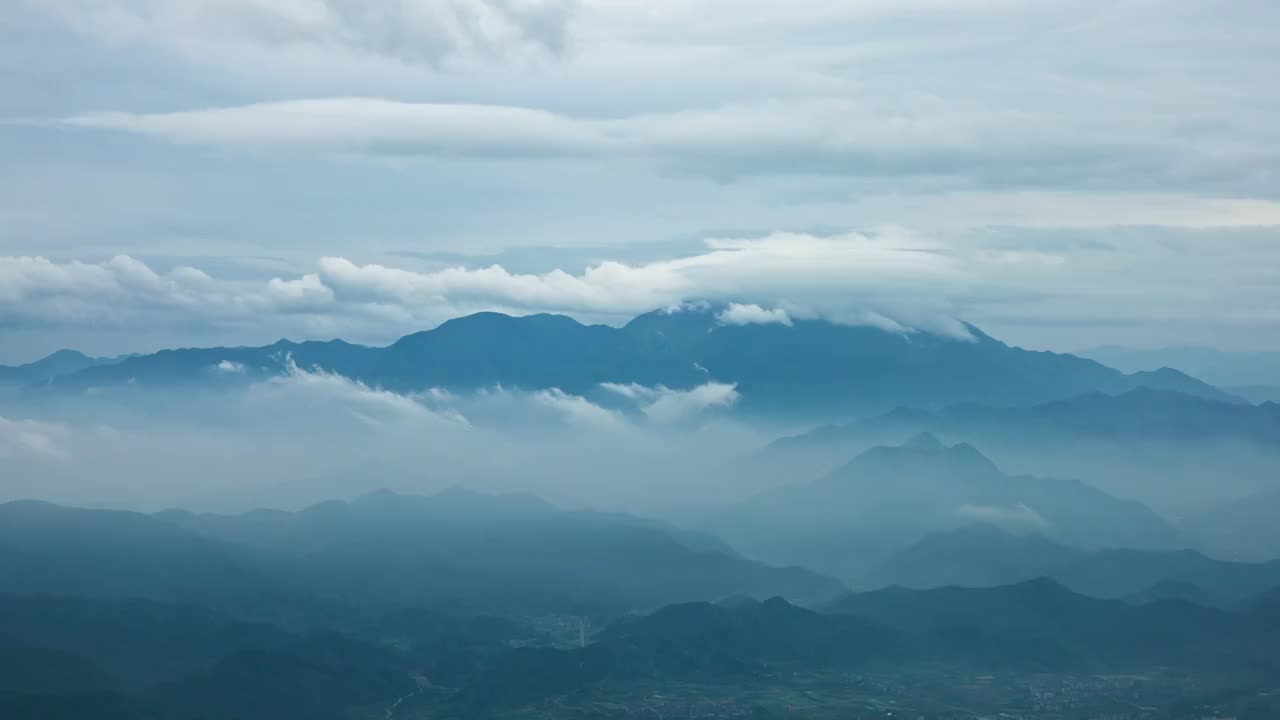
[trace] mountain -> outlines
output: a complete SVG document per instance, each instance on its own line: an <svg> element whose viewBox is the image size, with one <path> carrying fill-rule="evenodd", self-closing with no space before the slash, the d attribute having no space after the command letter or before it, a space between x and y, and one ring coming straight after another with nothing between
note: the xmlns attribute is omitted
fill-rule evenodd
<svg viewBox="0 0 1280 720"><path fill-rule="evenodd" d="M1229 557L1252 560L1266 560L1280 558L1280 506L1280 487L1267 489L1193 513L1182 521L1182 526L1205 547Z"/></svg>
<svg viewBox="0 0 1280 720"><path fill-rule="evenodd" d="M5 592L113 599L131 598L204 605L226 609L245 616L274 615L292 605L296 594L268 576L247 567L234 549L155 517L127 511L78 509L31 501L0 503L0 575L5 578Z"/></svg>
<svg viewBox="0 0 1280 720"><path fill-rule="evenodd" d="M653 607L671 602L740 594L781 594L803 600L819 600L840 591L840 584L799 568L773 568L740 558L717 539L672 528L661 523L610 513L561 510L529 495L488 496L456 488L433 496L403 496L388 492L371 493L349 503L330 501L297 512L257 511L235 516L170 512L161 515L167 521L218 542L252 548L275 558L276 572L296 586L345 602L386 607L465 605L476 611L530 612L579 610L612 612Z"/></svg>
<svg viewBox="0 0 1280 720"><path fill-rule="evenodd" d="M894 554L859 584L873 587L898 586L924 589L944 586L991 587L1021 582L1045 576L1076 592L1094 597L1136 600L1176 597L1206 605L1233 606L1266 589L1280 585L1280 562L1254 563L1220 561L1191 550L1164 551L1106 548L1092 551L1069 547L1052 541L1039 534L1016 534L989 527L975 526L944 533L933 534Z"/></svg>
<svg viewBox="0 0 1280 720"><path fill-rule="evenodd" d="M936 437L925 433L900 446L879 446L863 452L842 467L815 481L779 487L751 498L715 519L712 527L736 547L771 562L803 565L846 579L858 579L889 556L926 535L979 523L1019 532L1037 532L1061 542L1082 547L1127 547L1168 548L1184 546L1178 531L1141 504L1117 499L1078 481L1007 475L970 444L943 445Z"/></svg>
<svg viewBox="0 0 1280 720"><path fill-rule="evenodd" d="M784 716L796 716L788 698L818 701L828 687L841 688L875 677L915 695L935 683L978 674L1008 674L1021 684L1033 672L1042 683L1054 672L1071 685L1090 675L1142 674L1144 685L1172 673L1178 685L1221 677L1253 694L1273 683L1280 666L1280 624L1273 593L1258 594L1245 610L1225 611L1167 599L1139 605L1084 597L1045 579L987 589L889 590L840 596L816 612L782 600L680 603L619 620L598 633L591 644L567 650L541 645L524 625L499 618L451 616L421 610L371 617L356 611L338 621L346 629L316 628L300 634L238 621L204 609L143 602L54 598L1 598L0 667L12 671L0 677L0 718L106 718L118 720L267 720L271 718L446 717L577 716L583 706L614 714L638 700L688 713L679 696L736 698L746 692L756 696L726 710L766 702ZM863 692L829 707L838 712L863 707ZM984 708L1009 701L1003 696L973 700ZM133 674L134 681L100 677L113 671ZM1162 697L1161 706L1204 691ZM2 642L7 630L22 633L20 642Z"/></svg>
<svg viewBox="0 0 1280 720"><path fill-rule="evenodd" d="M1140 592L1125 596L1123 600L1131 604L1142 605L1167 600L1175 600L1205 607L1228 608L1230 604L1222 598L1207 592L1193 583L1173 580L1171 581L1161 581Z"/></svg>
<svg viewBox="0 0 1280 720"><path fill-rule="evenodd" d="M27 692L138 690L205 671L230 653L250 648L269 650L284 648L294 640L288 633L268 625L246 623L201 606L167 604L141 600L103 600L45 595L0 595L0 649L7 657L17 648L31 671L33 650L51 658L65 658L79 663L83 668L63 667L46 660L43 669L51 675L47 684L15 679L12 673L5 673L3 681Z"/></svg>
<svg viewBox="0 0 1280 720"><path fill-rule="evenodd" d="M824 426L800 435L779 439L743 464L743 473L823 473L836 468L855 452L921 432L932 432L953 442L961 441L980 445L1004 467L1018 473L1082 477L1110 493L1139 500L1173 516L1183 514L1187 508L1225 501L1271 485L1280 462L1280 404L1252 405L1201 398L1179 392L1142 388L1116 395L1092 393L1027 407L1000 407L988 404L959 404L936 410L902 408L849 423Z"/></svg>
<svg viewBox="0 0 1280 720"><path fill-rule="evenodd" d="M859 584L868 587L896 586L921 589L949 586L966 587L991 587L1025 581L1040 577L1054 577L1054 571L1078 560L1088 553L1055 542L1036 532L1012 533L989 525L974 525L950 531L930 534L895 553L875 569Z"/></svg>
<svg viewBox="0 0 1280 720"><path fill-rule="evenodd" d="M1228 386L1225 391L1235 396L1240 397L1252 403L1257 404L1273 403L1280 404L1280 385L1249 385L1245 386Z"/></svg>
<svg viewBox="0 0 1280 720"><path fill-rule="evenodd" d="M243 617L300 626L325 620L349 605L385 610L418 606L462 606L516 613L581 611L611 613L656 607L670 602L733 595L784 595L807 601L826 599L843 589L839 583L798 568L773 568L741 558L717 538L626 515L561 510L528 495L488 496L455 489L431 497L373 493L348 503L331 500L295 513L263 510L233 516L169 511L152 516L120 511L75 509L34 502L0 504L0 567L8 592L115 599L132 598L207 605Z"/></svg>
<svg viewBox="0 0 1280 720"><path fill-rule="evenodd" d="M967 325L965 337L893 332L816 320L798 320L789 325L725 325L717 320L718 307L701 306L674 311L659 311L639 316L620 328L583 324L564 316L542 314L520 317L485 312L451 320L432 330L411 334L386 347L365 347L340 341L295 343L283 340L270 346L168 350L56 377L55 386L74 391L132 383L144 388L176 384L241 382L284 372L290 357L301 368L321 368L391 390L417 391L435 387L463 391L496 386L532 389L555 387L576 394L589 394L608 382L687 388L711 380L737 383L746 411L838 417L860 410L886 410L898 405L931 406L938 404L985 401L1003 405L1018 405L1064 398L1088 392L1120 392L1144 386L1178 390L1226 400L1225 394L1173 370L1129 376L1088 359L1010 347Z"/></svg>
<svg viewBox="0 0 1280 720"><path fill-rule="evenodd" d="M149 704L176 718L266 719L288 717L345 720L351 717L351 707L363 707L368 713L380 710L397 698L411 694L418 687L398 655L387 649L328 630L311 634L282 649L268 650L243 649L222 659L206 672L156 687L142 696Z"/></svg>
<svg viewBox="0 0 1280 720"><path fill-rule="evenodd" d="M953 405L939 410L922 410L903 407L880 415L840 425L824 426L805 433L775 441L766 452L782 456L789 452L828 448L834 450L861 442L864 438L915 432L932 432L942 434L1001 435L1018 434L1028 442L1044 442L1068 439L1106 440L1116 444L1135 441L1239 440L1270 448L1280 446L1280 405L1265 404L1261 406L1217 401L1179 392L1141 388L1117 395L1093 393L1027 407L1003 407L974 404Z"/></svg>
<svg viewBox="0 0 1280 720"><path fill-rule="evenodd" d="M1142 349L1108 346L1084 351L1079 354L1127 372L1157 369L1161 367L1174 367L1220 387L1258 385L1280 386L1280 352L1232 352L1193 346Z"/></svg>
<svg viewBox="0 0 1280 720"><path fill-rule="evenodd" d="M134 720L265 720L282 717L301 717L337 720L349 719L351 708L363 708L366 717L414 691L417 686L404 658L385 648L331 631L319 631L263 646L252 635L216 637L217 628L193 616L168 628L163 624L152 627L142 618L131 619L126 626L137 634L136 647L101 649L91 644L103 628L75 624L59 633L64 636L74 630L84 631L84 651L105 660L121 649L127 665L148 664L170 678L135 690L115 683L110 689L80 690L19 684L7 677L8 691L0 684L0 717L42 719L114 718ZM228 647L221 656L202 658L198 668L177 664L162 668L165 659L191 659L219 644ZM71 668L47 668L64 683L78 679ZM29 652L24 656L30 664L43 656ZM109 642L117 642L108 628Z"/></svg>
<svg viewBox="0 0 1280 720"><path fill-rule="evenodd" d="M1041 579L992 589L890 590L842 596L819 612L798 608L778 599L729 606L697 603L666 607L650 615L613 626L589 647L569 651L533 648L513 652L482 673L458 698L460 716L485 716L496 709L520 706L590 688L607 696L610 689L625 697L629 688L673 687L677 684L700 684L734 688L765 688L785 677L812 676L826 669L840 670L841 683L853 672L901 674L916 669L958 668L965 674L999 671L1095 673L1146 672L1156 668L1227 671L1273 678L1280 661L1274 642L1280 635L1259 615L1221 611L1175 600L1139 605L1082 597L1050 581Z"/></svg>
<svg viewBox="0 0 1280 720"><path fill-rule="evenodd" d="M51 381L55 377L72 374L91 367L118 362L120 359L92 358L74 350L59 350L39 360L19 366L0 366L0 387L14 387Z"/></svg>
<svg viewBox="0 0 1280 720"><path fill-rule="evenodd" d="M945 588L917 591L894 588L844 596L823 608L829 612L848 614L916 637L917 650L940 657L959 655L998 667L1040 668L1044 670L1089 669L1097 670L1159 666L1188 668L1255 669L1265 666L1272 673L1280 660L1271 645L1277 637L1243 615L1171 599L1137 606L1119 601L1090 598L1074 593L1054 581L1042 578L993 588Z"/></svg>
<svg viewBox="0 0 1280 720"><path fill-rule="evenodd" d="M517 706L545 697L600 683L675 682L723 682L727 680L762 680L782 666L814 670L832 666L852 668L870 659L891 654L895 640L892 634L855 618L821 614L792 605L779 597L764 601L727 606L701 602L667 606L649 615L609 627L596 644L570 651L534 648L513 652L478 677L459 699L469 714L493 707Z"/></svg>

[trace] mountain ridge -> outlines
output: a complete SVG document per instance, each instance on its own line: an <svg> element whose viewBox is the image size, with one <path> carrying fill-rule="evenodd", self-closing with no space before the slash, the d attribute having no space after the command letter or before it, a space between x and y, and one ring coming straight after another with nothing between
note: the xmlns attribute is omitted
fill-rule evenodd
<svg viewBox="0 0 1280 720"><path fill-rule="evenodd" d="M989 399L1013 405L1071 397L1086 392L1120 392L1149 384L1226 400L1225 393L1175 371L1129 376L1087 358L1011 347L970 326L969 339L918 332L906 335L866 326L837 325L823 320L796 320L790 325L736 325L720 323L715 306L646 312L620 327L587 325L565 315L510 316L490 311L452 319L433 329L412 333L382 347L355 345L341 340L294 342L285 340L263 347L183 348L128 358L118 363L88 367L54 377L53 386L71 391L133 383L144 386L254 379L287 372L289 358L301 369L318 368L393 391L418 391L434 387L463 391L496 386L588 393L607 381L686 388L711 380L736 383L749 409L762 413L794 413L841 416L859 408L887 409L900 404L928 405Z"/></svg>

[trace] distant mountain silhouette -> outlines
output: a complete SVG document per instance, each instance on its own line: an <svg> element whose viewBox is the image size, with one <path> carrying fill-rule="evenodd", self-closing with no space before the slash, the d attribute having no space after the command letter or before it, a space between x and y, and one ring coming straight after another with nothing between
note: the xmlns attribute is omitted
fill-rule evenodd
<svg viewBox="0 0 1280 720"><path fill-rule="evenodd" d="M1079 354L1127 372L1151 370L1164 366L1177 368L1216 385L1263 385L1280 386L1280 352L1235 352L1192 346L1143 349L1108 346L1084 351Z"/></svg>
<svg viewBox="0 0 1280 720"><path fill-rule="evenodd" d="M33 593L112 599L133 598L214 606L252 615L266 605L287 604L291 593L266 574L246 567L234 549L160 519L134 512L70 508L31 500L0 504L0 571L7 592L29 594Z"/></svg>
<svg viewBox="0 0 1280 720"><path fill-rule="evenodd" d="M1155 665L1208 668L1219 662L1223 667L1254 668L1259 662L1276 668L1275 652L1267 648L1274 638L1245 616L1172 599L1138 606L1119 601L1090 598L1074 593L1052 580L1041 578L993 588L945 588L915 591L897 588L848 595L825 606L827 612L844 613L913 635L925 647L914 652L930 652L942 656L967 656L970 662L987 662L997 666L1040 667L1045 670L1122 668Z"/></svg>
<svg viewBox="0 0 1280 720"><path fill-rule="evenodd" d="M1265 404L1261 406L1218 401L1174 391L1143 387L1117 395L1092 393L1027 407L1000 407L992 405L962 404L935 411L900 408L885 414L845 424L825 426L797 436L780 439L771 445L770 452L778 454L813 447L838 447L870 435L928 431L940 433L1018 434L1029 442L1062 437L1106 439L1115 442L1139 439L1155 439L1173 442L1189 439L1239 439L1270 446L1280 446L1280 405Z"/></svg>
<svg viewBox="0 0 1280 720"><path fill-rule="evenodd" d="M974 447L963 443L947 447L931 435L920 435L902 446L879 446L865 451L839 469L815 481L783 486L763 493L726 512L714 522L715 529L737 547L773 562L799 564L847 579L857 579L890 555L927 535L979 523L1021 532L1036 532L1072 545L1165 548L1184 546L1178 531L1141 504L1120 500L1077 481L1006 475Z"/></svg>
<svg viewBox="0 0 1280 720"><path fill-rule="evenodd" d="M1188 506L1205 506L1271 485L1280 461L1280 404L1253 405L1208 399L1173 391L1141 388L1114 395L1096 392L1026 407L1010 407L993 404L958 404L935 410L902 407L852 422L823 426L799 435L779 439L742 463L738 471L749 478L783 473L816 475L834 470L854 454L872 446L893 442L926 430L952 442L963 441L977 445L1015 473L1081 478L1112 494L1141 500L1169 516L1182 515Z"/></svg>
<svg viewBox="0 0 1280 720"><path fill-rule="evenodd" d="M991 589L889 590L842 596L818 612L795 607L779 599L727 605L700 603L676 605L608 629L595 644L579 650L526 649L512 653L478 676L459 699L472 714L502 706L516 706L590 686L611 684L623 687L635 682L752 683L783 672L809 672L826 667L861 668L963 667L968 671L1073 672L1123 672L1152 667L1273 672L1280 658L1273 641L1280 636L1258 616L1223 611L1179 601L1163 601L1140 606L1081 596L1045 579Z"/></svg>
<svg viewBox="0 0 1280 720"><path fill-rule="evenodd" d="M667 606L650 615L610 627L597 643L580 650L529 649L511 653L478 677L460 701L472 710L518 705L604 681L720 682L760 677L782 665L814 669L830 666L854 666L866 660L891 654L895 640L893 634L856 618L821 614L795 606L778 597L761 602L739 603L729 606L701 602Z"/></svg>
<svg viewBox="0 0 1280 720"><path fill-rule="evenodd" d="M1047 576L1080 594L1137 601L1176 597L1206 605L1232 606L1266 589L1280 585L1280 562L1244 563L1217 560L1189 550L1164 551L1124 549L1083 550L1056 543L1039 534L1014 534L993 527L976 526L931 535L896 553L864 580L863 584L874 586L895 585L923 589L946 586L993 587Z"/></svg>
<svg viewBox="0 0 1280 720"><path fill-rule="evenodd" d="M74 390L133 382L143 387L237 381L282 373L288 356L302 368L317 367L392 390L418 390L435 387L464 391L497 385L530 389L555 387L578 394L590 393L605 381L685 388L713 379L737 383L748 412L845 416L854 411L981 401L1003 405L1042 402L1090 392L1121 392L1144 386L1172 389L1226 400L1225 394L1173 370L1129 376L1088 359L1009 347L969 325L967 339L918 332L904 334L814 320L799 320L791 325L722 325L714 307L643 314L623 327L587 326L565 316L545 315L518 317L486 312L451 320L432 330L412 334L380 349L337 341L296 343L283 340L269 346L168 350L58 376L55 385ZM238 371L230 374L217 371L221 363Z"/></svg>
<svg viewBox="0 0 1280 720"><path fill-rule="evenodd" d="M1258 385L1232 386L1223 390L1233 395L1240 397L1254 404L1276 403L1280 405L1280 384L1276 385Z"/></svg>
<svg viewBox="0 0 1280 720"><path fill-rule="evenodd" d="M617 611L650 608L677 601L733 595L781 595L814 601L840 592L841 584L799 568L773 568L741 558L716 538L625 515L557 509L529 495L488 496L456 489L430 497L372 493L350 503L328 501L296 513L262 510L233 516L170 511L153 516L117 511L75 509L34 502L0 504L0 570L9 591L105 598L135 598L207 604L244 617L286 617L302 623L312 614L343 603L387 609L464 603L478 610Z"/></svg>
<svg viewBox="0 0 1280 720"><path fill-rule="evenodd" d="M1206 547L1224 555L1249 560L1263 560L1280 558L1280 486L1250 494L1245 497L1192 513L1182 523L1189 533Z"/></svg>
<svg viewBox="0 0 1280 720"><path fill-rule="evenodd" d="M0 595L0 652L7 648L35 648L78 660L93 671L58 673L45 688L26 684L24 691L55 692L117 690L137 690L205 671L228 654L248 648L280 649L294 641L288 633L268 625L241 622L201 606L165 604L141 600L101 600L43 595Z"/></svg>
<svg viewBox="0 0 1280 720"><path fill-rule="evenodd" d="M0 366L0 387L9 386L19 386L50 381L56 377L72 374L94 366L119 362L120 358L93 358L74 350L59 350L39 360L19 366Z"/></svg>

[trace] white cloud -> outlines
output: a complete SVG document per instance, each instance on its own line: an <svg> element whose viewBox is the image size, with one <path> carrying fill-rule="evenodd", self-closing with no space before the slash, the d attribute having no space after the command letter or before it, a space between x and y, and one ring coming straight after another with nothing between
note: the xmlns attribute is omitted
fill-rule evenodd
<svg viewBox="0 0 1280 720"><path fill-rule="evenodd" d="M214 366L218 372L229 374L243 374L245 371L245 364L238 362L224 359Z"/></svg>
<svg viewBox="0 0 1280 720"><path fill-rule="evenodd" d="M726 301L749 296L791 307L810 316L840 316L853 323L861 312L893 318L904 326L964 336L949 314L947 288L956 289L962 281L959 266L935 244L893 227L876 232L820 236L792 233L777 233L753 239L711 239L703 253L640 265L603 261L576 275L558 269L542 274L514 274L497 265L478 269L455 267L432 272L417 272L376 265L360 266L341 258L322 258L318 279L340 302L385 303L412 307L444 301L460 306L478 303L512 308L556 310L563 312L633 315L656 308L677 306L687 299Z"/></svg>
<svg viewBox="0 0 1280 720"><path fill-rule="evenodd" d="M567 24L574 8L573 0L399 0L371 3L360 0L29 0L29 6L61 19L78 32L111 45L137 45L170 51L197 63L218 65L249 73L254 61L300 62L310 59L313 64L326 56L353 62L366 58L435 65L451 59L501 57L533 48L558 54L567 42Z"/></svg>
<svg viewBox="0 0 1280 720"><path fill-rule="evenodd" d="M661 424L668 424L686 420L710 409L728 407L736 403L741 398L734 384L709 382L690 389L673 389L662 386L651 387L637 384L602 383L602 388L634 402L650 421Z"/></svg>
<svg viewBox="0 0 1280 720"><path fill-rule="evenodd" d="M582 397L566 393L557 388L534 392L531 397L537 403L554 410L565 418L571 425L582 426L594 429L619 429L625 425L625 420L617 413L594 404Z"/></svg>
<svg viewBox="0 0 1280 720"><path fill-rule="evenodd" d="M891 226L873 231L830 234L775 233L753 237L710 239L701 251L649 262L599 261L579 271L514 272L501 266L417 269L323 257L315 270L264 281L226 280L190 268L159 272L126 255L97 263L0 256L0 325L11 329L109 330L141 327L167 328L170 333L217 332L230 339L292 337L384 342L470 312L490 310L512 313L561 312L589 321L619 323L656 308L678 308L691 301L737 304L721 319L823 319L904 334L922 330L967 339L963 319L1000 335L1000 327L1040 328L1043 335L1065 324L1130 332L1137 325L1166 329L1172 339L1189 323L1218 328L1280 328L1280 300L1272 268L1280 264L1280 245L1264 233L1170 233L1134 229L1097 234L1047 231L1030 242L997 229L938 241Z"/></svg>
<svg viewBox="0 0 1280 720"><path fill-rule="evenodd" d="M339 374L317 369L300 368L289 355L283 358L286 373L253 386L248 400L257 407L270 411L297 412L300 408L306 416L324 415L335 416L343 414L371 427L402 426L442 430L470 427L467 419L453 408L430 408L424 400L435 397L429 394L421 397L404 395L380 388L375 388Z"/></svg>
<svg viewBox="0 0 1280 720"><path fill-rule="evenodd" d="M1006 507L968 504L957 507L955 513L965 520L975 521L1016 532L1030 532L1047 530L1053 525L1035 510L1022 503Z"/></svg>
<svg viewBox="0 0 1280 720"><path fill-rule="evenodd" d="M0 459L50 461L66 461L71 458L66 445L70 437L70 430L64 425L28 419L12 419L0 416Z"/></svg>
<svg viewBox="0 0 1280 720"><path fill-rule="evenodd" d="M870 177L901 176L937 177L960 176L984 185L1002 184L1011 172L1039 174L1052 184L1079 187L1107 181L1118 169L1127 175L1117 181L1137 186L1150 184L1135 168L1167 174L1220 163L1220 157L1198 157L1203 151L1134 128L1118 127L1100 136L1093 127L1043 122L1033 113L988 108L982 105L918 97L850 96L742 102L714 107L600 118L511 105L409 102L361 97L317 98L164 113L96 112L66 117L66 125L131 132L178 143L289 148L395 156L488 159L539 158L656 161L664 168L723 177L807 174Z"/></svg>
<svg viewBox="0 0 1280 720"><path fill-rule="evenodd" d="M788 326L792 325L792 319L782 308L766 309L754 304L747 304L731 303L717 315L717 319L720 323L728 325L777 324Z"/></svg>

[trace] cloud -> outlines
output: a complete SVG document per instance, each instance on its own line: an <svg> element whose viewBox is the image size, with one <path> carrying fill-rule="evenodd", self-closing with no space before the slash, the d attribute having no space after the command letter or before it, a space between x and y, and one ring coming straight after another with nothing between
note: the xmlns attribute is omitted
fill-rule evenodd
<svg viewBox="0 0 1280 720"><path fill-rule="evenodd" d="M965 504L956 508L956 515L966 520L975 521L995 526L1006 530L1018 532L1031 532L1049 530L1053 525L1036 511L1021 502L1010 507Z"/></svg>
<svg viewBox="0 0 1280 720"><path fill-rule="evenodd" d="M605 260L575 275L559 269L539 274L514 274L497 265L476 269L456 267L430 272L417 272L376 265L361 266L341 258L322 258L316 279L342 301L412 306L446 300L458 306L479 303L504 307L622 315L633 315L657 308L677 306L690 299L729 301L748 296L793 309L790 315L838 316L857 323L860 312L893 318L903 326L962 336L967 333L950 317L945 292L962 282L957 264L934 243L893 227L873 233L852 233L824 236L782 232L751 239L709 239L703 253L638 265Z"/></svg>
<svg viewBox="0 0 1280 720"><path fill-rule="evenodd" d="M255 60L297 61L313 56L345 58L349 63L370 57L411 64L437 65L455 58L479 59L509 56L533 49L552 54L562 52L567 44L567 26L575 8L574 0L400 0L370 4L361 0L39 0L30 6L59 19L78 32L113 46L136 45L170 51L195 62L248 71Z"/></svg>
<svg viewBox="0 0 1280 720"><path fill-rule="evenodd" d="M227 360L222 360L213 367L220 373L233 374L243 374L246 369L244 364L239 362Z"/></svg>
<svg viewBox="0 0 1280 720"><path fill-rule="evenodd" d="M1202 163L1217 165L1221 158L1197 158L1199 150L1121 127L1101 136L1091 128L1038 122L1036 115L961 103L948 105L931 98L829 97L787 101L762 101L606 118L566 114L524 106L450 103L420 103L360 97L342 97L279 101L168 113L96 112L66 117L66 125L129 132L185 144L273 147L392 156L491 159L532 158L657 161L663 168L724 178L747 176L807 174L865 177L908 176L965 176L987 186L1005 185L1013 174L1038 176L1035 184L1078 188L1103 183L1155 189L1140 171L1166 177Z"/></svg>
<svg viewBox="0 0 1280 720"><path fill-rule="evenodd" d="M634 402L650 421L660 424L669 424L683 421L711 409L729 407L741 399L735 384L708 382L690 389L673 389L662 386L649 387L637 384L602 383L601 388Z"/></svg>
<svg viewBox="0 0 1280 720"><path fill-rule="evenodd" d="M220 281L194 271L156 273L138 260L122 256L102 263L58 263L42 258L0 258L0 307L10 324L127 325L147 319L153 324L255 325L267 318L303 320L315 324L309 331L335 332L346 326L394 325L402 330L417 329L472 310L501 310L519 313L550 311L619 319L693 299L726 302L747 298L788 308L789 316L830 317L852 322L884 316L903 326L962 336L966 333L954 320L946 293L963 282L959 266L935 244L893 227L874 232L821 236L780 232L753 239L709 239L703 252L641 264L603 260L575 274L561 269L539 273L514 273L498 265L475 268L458 266L422 271L371 264L359 265L343 257L323 257L316 272L259 284ZM734 318L744 310L730 310Z"/></svg>
<svg viewBox="0 0 1280 720"><path fill-rule="evenodd" d="M720 323L728 325L777 324L788 326L792 326L792 320L785 310L778 308L769 310L754 304L746 304L732 303L717 315L717 319Z"/></svg>
<svg viewBox="0 0 1280 720"><path fill-rule="evenodd" d="M429 393L418 396L409 396L370 386L339 374L317 369L309 370L298 366L289 355L283 359L286 374L268 379L252 387L247 401L267 411L302 412L304 416L326 415L331 417L346 416L370 427L406 426L442 430L470 427L467 419L454 409L429 407L427 403L441 396Z"/></svg>
<svg viewBox="0 0 1280 720"><path fill-rule="evenodd" d="M70 429L61 424L25 419L12 419L0 416L0 459L68 462L71 457L66 445L70 437Z"/></svg>
<svg viewBox="0 0 1280 720"><path fill-rule="evenodd" d="M1052 348L1053 329L1068 326L1112 328L1131 336L1137 326L1178 338L1186 327L1259 329L1280 327L1280 297L1272 268L1280 264L1280 247L1267 232L1241 231L1234 234L1120 229L1102 233L1044 231L1016 244L999 228L940 240L891 226L870 231L828 234L784 233L710 239L682 255L649 261L600 260L579 271L514 272L500 265L411 268L325 257L312 270L257 281L223 279L188 267L162 272L126 255L95 263L0 256L0 326L11 332L103 332L137 328L162 329L186 345L197 331L242 344L246 338L333 338L382 343L466 313L488 310L519 314L556 311L590 322L622 323L643 312L695 302L729 303L727 319L822 319L905 334L923 331L961 339L970 337L962 319L999 335L1001 327L1036 333ZM143 349L127 345L112 352Z"/></svg>
<svg viewBox="0 0 1280 720"><path fill-rule="evenodd" d="M566 393L557 388L534 392L531 397L537 403L554 410L561 415L572 425L583 426L595 429L618 429L624 425L625 421L620 414L594 404L582 397Z"/></svg>

